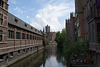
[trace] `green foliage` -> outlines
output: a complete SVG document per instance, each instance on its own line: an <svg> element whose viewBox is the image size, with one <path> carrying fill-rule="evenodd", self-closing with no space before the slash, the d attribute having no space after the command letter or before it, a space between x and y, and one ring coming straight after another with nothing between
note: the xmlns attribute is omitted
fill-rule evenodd
<svg viewBox="0 0 100 67"><path fill-rule="evenodd" d="M57 42L57 47L59 48L63 48L63 43L65 43L65 35L66 37L65 29L61 29L63 30L61 32L57 32L56 35L55 41Z"/></svg>
<svg viewBox="0 0 100 67"><path fill-rule="evenodd" d="M88 51L88 46L85 44L88 42L83 41L79 42L75 42L67 41L64 45L63 52L64 50L64 55L68 58L70 58L72 54L77 55L81 54Z"/></svg>
<svg viewBox="0 0 100 67"><path fill-rule="evenodd" d="M45 39L45 34L43 34L43 43L42 41L44 48L46 46Z"/></svg>
<svg viewBox="0 0 100 67"><path fill-rule="evenodd" d="M88 47L87 43L89 42L85 41L80 41L76 42L66 41L66 33L64 28L61 32L57 32L56 35L56 39L55 40L57 43L58 50L60 47L60 50L63 50L63 52L66 58L70 58L72 54L74 54L78 55L87 51L88 51Z"/></svg>

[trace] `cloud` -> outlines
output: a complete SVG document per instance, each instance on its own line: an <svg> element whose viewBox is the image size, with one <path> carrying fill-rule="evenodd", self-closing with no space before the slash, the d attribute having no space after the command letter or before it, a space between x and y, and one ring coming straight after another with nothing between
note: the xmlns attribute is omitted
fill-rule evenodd
<svg viewBox="0 0 100 67"><path fill-rule="evenodd" d="M10 0L11 3L16 4L17 4L17 1L15 0Z"/></svg>
<svg viewBox="0 0 100 67"><path fill-rule="evenodd" d="M25 13L25 11L18 7L14 8L13 10L19 13Z"/></svg>
<svg viewBox="0 0 100 67"><path fill-rule="evenodd" d="M25 16L29 19L31 17L27 16Z"/></svg>
<svg viewBox="0 0 100 67"><path fill-rule="evenodd" d="M59 2L55 2L51 4L50 3L52 2L50 2L43 7L43 8L38 10L38 12L35 17L34 21L32 21L31 25L37 28L38 29L42 30L44 26L48 25L47 24L51 27L51 31L61 31L62 29L63 27L64 29L64 24L63 20L62 22L58 20L61 18L65 18L65 19L69 17L69 15L68 17L69 13L74 11L73 5L71 3Z"/></svg>

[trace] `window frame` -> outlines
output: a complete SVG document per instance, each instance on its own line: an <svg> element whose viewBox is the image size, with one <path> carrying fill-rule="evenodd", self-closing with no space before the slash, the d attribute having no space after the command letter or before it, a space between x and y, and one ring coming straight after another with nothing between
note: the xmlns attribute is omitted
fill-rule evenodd
<svg viewBox="0 0 100 67"><path fill-rule="evenodd" d="M32 40L32 35L30 35L30 40Z"/></svg>
<svg viewBox="0 0 100 67"><path fill-rule="evenodd" d="M25 39L25 33L22 33L22 39Z"/></svg>
<svg viewBox="0 0 100 67"><path fill-rule="evenodd" d="M14 31L10 30L8 30L8 38L10 39L14 39Z"/></svg>
<svg viewBox="0 0 100 67"><path fill-rule="evenodd" d="M3 39L2 35L3 31L1 29L0 31L0 42L2 42L2 37Z"/></svg>
<svg viewBox="0 0 100 67"><path fill-rule="evenodd" d="M26 37L27 41L29 38L29 34L27 34Z"/></svg>
<svg viewBox="0 0 100 67"><path fill-rule="evenodd" d="M4 24L3 23L3 14L0 14L0 25Z"/></svg>
<svg viewBox="0 0 100 67"><path fill-rule="evenodd" d="M0 0L0 5L3 9L4 5L4 1L2 0Z"/></svg>
<svg viewBox="0 0 100 67"><path fill-rule="evenodd" d="M97 14L99 18L100 16L100 9L97 9L97 13L99 14Z"/></svg>
<svg viewBox="0 0 100 67"><path fill-rule="evenodd" d="M20 39L20 32L16 32L16 39Z"/></svg>
<svg viewBox="0 0 100 67"><path fill-rule="evenodd" d="M99 29L98 28L99 26L100 27L99 25L98 27L98 24L100 25L100 23L98 23L97 23L97 41L99 43L100 43L99 39L100 39L99 35L100 37L100 32L98 31Z"/></svg>

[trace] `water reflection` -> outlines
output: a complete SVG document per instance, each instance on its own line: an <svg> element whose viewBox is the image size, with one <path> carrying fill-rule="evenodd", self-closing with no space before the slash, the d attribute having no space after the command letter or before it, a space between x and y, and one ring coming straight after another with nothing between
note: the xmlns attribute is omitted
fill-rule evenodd
<svg viewBox="0 0 100 67"><path fill-rule="evenodd" d="M62 55L60 54L62 53L56 50L56 45L50 45L48 46L44 49L41 51L37 52L37 53L30 56L14 64L8 67L66 67L66 61Z"/></svg>
<svg viewBox="0 0 100 67"><path fill-rule="evenodd" d="M39 67L67 67L61 63L63 62L57 60L58 57L57 56L58 53L56 53L56 46L54 45L50 46L47 46L46 50L47 49L48 50L47 59L46 57L46 62Z"/></svg>

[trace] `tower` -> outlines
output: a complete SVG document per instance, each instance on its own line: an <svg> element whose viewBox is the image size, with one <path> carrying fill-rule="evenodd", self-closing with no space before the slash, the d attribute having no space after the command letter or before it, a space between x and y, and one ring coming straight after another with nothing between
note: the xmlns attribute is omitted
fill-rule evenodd
<svg viewBox="0 0 100 67"><path fill-rule="evenodd" d="M48 26L45 26L45 28L46 32L50 32L50 26L46 25Z"/></svg>

